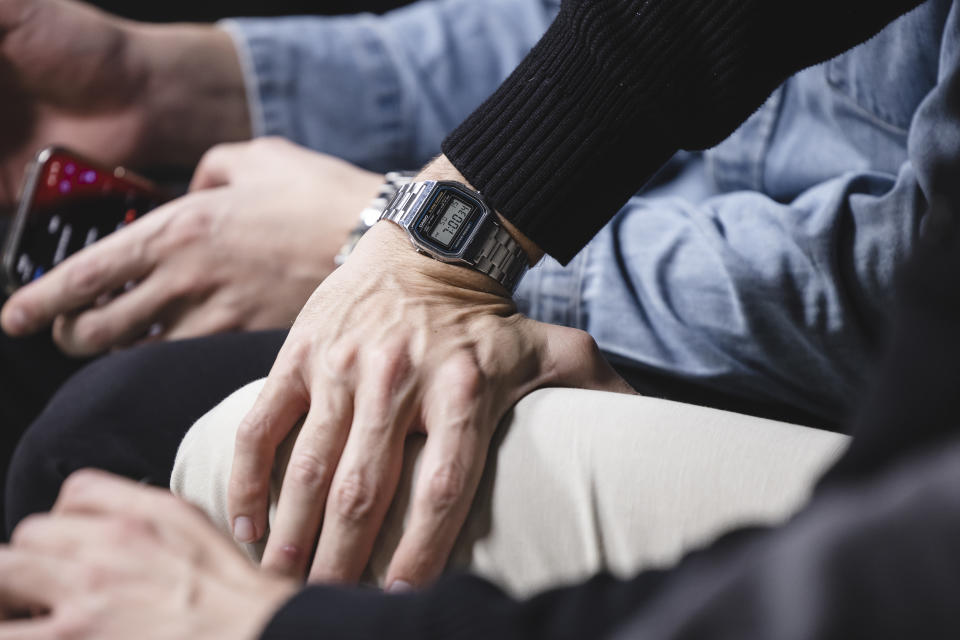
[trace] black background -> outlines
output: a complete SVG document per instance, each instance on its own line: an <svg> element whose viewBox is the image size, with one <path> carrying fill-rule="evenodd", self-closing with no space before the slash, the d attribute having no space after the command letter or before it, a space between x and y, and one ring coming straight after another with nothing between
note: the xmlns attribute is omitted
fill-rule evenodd
<svg viewBox="0 0 960 640"><path fill-rule="evenodd" d="M212 21L227 17L292 15L301 14L332 14L355 13L363 11L382 12L408 3L412 0L361 0L357 1L333 0L237 0L230 2L219 1L175 0L152 1L108 0L93 0L89 2L115 14L132 19L163 22L174 21Z"/></svg>

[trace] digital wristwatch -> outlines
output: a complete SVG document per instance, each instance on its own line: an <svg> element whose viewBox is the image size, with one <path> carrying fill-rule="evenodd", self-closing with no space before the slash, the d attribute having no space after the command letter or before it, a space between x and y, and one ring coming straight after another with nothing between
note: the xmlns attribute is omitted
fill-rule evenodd
<svg viewBox="0 0 960 640"><path fill-rule="evenodd" d="M500 224L495 213L484 202L480 194L457 182L449 181L425 181L410 183L402 186L380 216L380 220L390 220L405 229L412 243L417 250L440 261L468 266L495 279L508 291L512 293L529 266L527 255L506 229Z"/></svg>

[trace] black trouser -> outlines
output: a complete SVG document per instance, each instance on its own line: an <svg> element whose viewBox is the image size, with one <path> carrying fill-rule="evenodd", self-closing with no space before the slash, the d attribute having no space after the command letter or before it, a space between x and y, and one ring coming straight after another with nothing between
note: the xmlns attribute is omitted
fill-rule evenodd
<svg viewBox="0 0 960 640"><path fill-rule="evenodd" d="M70 359L59 353L47 335L15 341L0 332L0 496L2 498L10 455L26 428L39 414L49 399L70 376L84 365L83 361Z"/></svg>
<svg viewBox="0 0 960 640"><path fill-rule="evenodd" d="M335 14L354 13L362 11L382 12L411 2L413 0L364 0L358 1L338 0L244 0L195 2L190 0L167 0L163 2L131 2L127 0L85 0L112 13L137 20L168 22L188 21L193 22L208 22L230 16L270 16L316 14Z"/></svg>
<svg viewBox="0 0 960 640"><path fill-rule="evenodd" d="M285 330L255 333L228 334L174 343L157 343L107 356L89 365L63 385L21 440L11 465L6 490L6 519L11 526L28 514L48 510L54 502L64 479L76 469L93 467L167 487L178 444L193 422L238 388L268 374L286 335Z"/></svg>

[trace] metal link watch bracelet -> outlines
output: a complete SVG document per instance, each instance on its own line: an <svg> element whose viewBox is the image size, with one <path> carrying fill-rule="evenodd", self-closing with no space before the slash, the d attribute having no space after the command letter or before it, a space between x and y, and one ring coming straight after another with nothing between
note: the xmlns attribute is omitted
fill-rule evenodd
<svg viewBox="0 0 960 640"><path fill-rule="evenodd" d="M441 261L463 265L486 274L497 281L512 294L529 266L527 254L499 222L495 213L484 201L479 193L458 182L448 181L423 181L404 184L381 214L380 220L388 220L404 228L417 250Z"/></svg>
<svg viewBox="0 0 960 640"><path fill-rule="evenodd" d="M411 182L418 173L410 171L395 171L385 174L385 180L376 196L361 213L359 221L352 231L334 259L335 264L339 266L343 264L354 249L362 236L379 220L382 212L395 196L402 186Z"/></svg>

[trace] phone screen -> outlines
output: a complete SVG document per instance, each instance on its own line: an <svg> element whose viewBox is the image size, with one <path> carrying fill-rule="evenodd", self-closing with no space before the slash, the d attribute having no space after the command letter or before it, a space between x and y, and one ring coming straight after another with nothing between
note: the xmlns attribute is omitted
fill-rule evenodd
<svg viewBox="0 0 960 640"><path fill-rule="evenodd" d="M39 157L37 166L24 191L17 222L12 232L19 235L18 241L6 248L14 253L5 257L9 284L16 288L39 278L72 254L136 220L162 203L161 197L149 182L122 169L104 169L63 150L49 150Z"/></svg>

